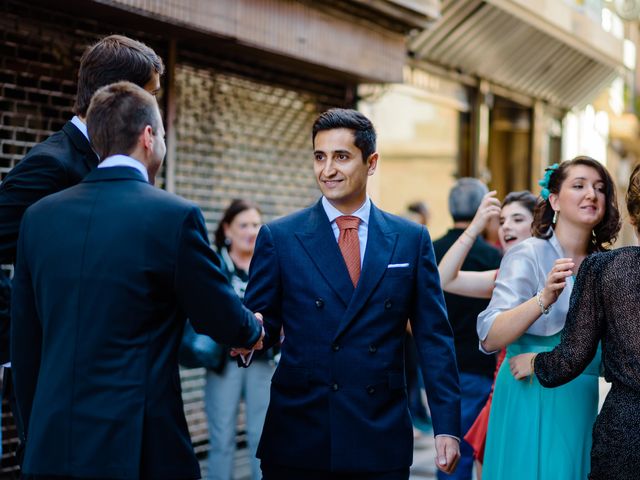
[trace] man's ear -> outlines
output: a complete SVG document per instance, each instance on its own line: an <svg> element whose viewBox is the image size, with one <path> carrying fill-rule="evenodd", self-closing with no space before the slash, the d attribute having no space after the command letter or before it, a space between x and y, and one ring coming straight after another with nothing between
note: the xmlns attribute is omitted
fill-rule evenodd
<svg viewBox="0 0 640 480"><path fill-rule="evenodd" d="M377 167L377 163L379 158L379 156L378 152L375 152L371 154L367 160L368 168L368 176L369 176L373 175Z"/></svg>
<svg viewBox="0 0 640 480"><path fill-rule="evenodd" d="M153 148L153 143L155 140L152 127L150 125L146 125L142 133L141 138L145 150L152 150Z"/></svg>

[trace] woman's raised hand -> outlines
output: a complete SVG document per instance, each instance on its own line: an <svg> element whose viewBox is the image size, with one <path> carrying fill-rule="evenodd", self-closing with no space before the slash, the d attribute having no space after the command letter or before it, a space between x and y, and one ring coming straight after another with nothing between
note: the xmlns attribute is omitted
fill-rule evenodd
<svg viewBox="0 0 640 480"><path fill-rule="evenodd" d="M469 227L466 229L471 235L478 236L483 232L487 224L491 218L499 216L501 208L501 203L496 197L497 192L494 190L485 194Z"/></svg>
<svg viewBox="0 0 640 480"><path fill-rule="evenodd" d="M573 274L573 269L576 265L571 258L561 258L556 260L553 267L549 273L544 287L540 293L540 299L544 306L547 307L555 303L566 286L566 279Z"/></svg>

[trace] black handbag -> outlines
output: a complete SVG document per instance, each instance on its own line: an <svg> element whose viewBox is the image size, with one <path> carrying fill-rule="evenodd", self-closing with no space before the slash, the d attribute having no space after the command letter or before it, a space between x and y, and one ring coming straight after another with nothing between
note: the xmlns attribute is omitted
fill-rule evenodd
<svg viewBox="0 0 640 480"><path fill-rule="evenodd" d="M188 368L206 368L220 374L226 365L226 358L228 354L228 347L215 342L210 336L196 333L188 320L185 325L183 336L181 342L179 354L179 361L182 366Z"/></svg>

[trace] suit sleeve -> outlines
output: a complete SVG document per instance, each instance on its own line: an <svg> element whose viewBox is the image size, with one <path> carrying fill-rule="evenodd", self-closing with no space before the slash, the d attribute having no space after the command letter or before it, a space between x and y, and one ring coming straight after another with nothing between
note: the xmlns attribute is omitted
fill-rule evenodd
<svg viewBox="0 0 640 480"><path fill-rule="evenodd" d="M280 269L276 250L271 231L268 225L263 225L258 235L250 269L250 276L244 299L245 305L252 311L263 314L265 331L264 350L268 349L279 341L282 324L281 311L281 292Z"/></svg>
<svg viewBox="0 0 640 480"><path fill-rule="evenodd" d="M42 342L42 327L36 308L34 291L25 248L25 241L27 225L23 224L18 247L13 283L11 317L11 356L13 380L19 415L18 422L22 424L25 434L28 430L28 425L35 393L40 366Z"/></svg>
<svg viewBox="0 0 640 480"><path fill-rule="evenodd" d="M41 154L28 156L9 172L0 186L0 264L15 263L16 247L21 220L26 209L40 199L64 188L67 181L66 171L60 162L52 156ZM9 325L8 317L2 316L0 320L0 364L6 363L9 359Z"/></svg>
<svg viewBox="0 0 640 480"><path fill-rule="evenodd" d="M460 413L460 387L451 327L448 321L444 298L440 284L437 267L430 238L426 229L422 228L420 247L417 269L417 279L415 297L410 323L417 349L432 417L435 435L446 434L461 438Z"/></svg>
<svg viewBox="0 0 640 480"><path fill-rule="evenodd" d="M26 209L33 204L46 196L64 189L68 184L67 174L61 162L52 155L38 154L28 155L9 172L0 186L0 264L14 263L20 223Z"/></svg>
<svg viewBox="0 0 640 480"><path fill-rule="evenodd" d="M200 210L194 206L185 217L179 237L175 279L175 288L180 307L190 320L193 327L197 332L208 335L218 342L235 347L249 348L255 344L260 337L262 329L252 312L244 307L219 266L218 258L209 245L205 223Z"/></svg>

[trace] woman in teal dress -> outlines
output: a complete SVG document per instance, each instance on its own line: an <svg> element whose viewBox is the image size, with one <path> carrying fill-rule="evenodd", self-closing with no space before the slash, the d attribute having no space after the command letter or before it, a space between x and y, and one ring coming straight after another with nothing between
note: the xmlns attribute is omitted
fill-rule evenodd
<svg viewBox="0 0 640 480"><path fill-rule="evenodd" d="M507 360L520 353L549 351L559 342L568 309L574 275L587 254L604 250L617 234L620 224L614 185L610 175L600 163L588 157L578 157L547 170L542 186L541 199L534 214L533 237L513 247L503 258L490 304L478 318L478 332L483 350L489 353L507 347ZM497 377L488 428L483 477L489 480L583 480L588 476L591 444L591 429L597 413L598 397L598 357L581 376L558 389L544 389L533 376L518 381L508 362L504 362Z"/></svg>

